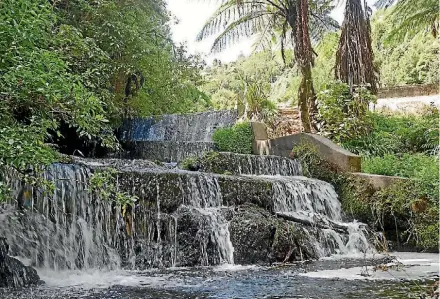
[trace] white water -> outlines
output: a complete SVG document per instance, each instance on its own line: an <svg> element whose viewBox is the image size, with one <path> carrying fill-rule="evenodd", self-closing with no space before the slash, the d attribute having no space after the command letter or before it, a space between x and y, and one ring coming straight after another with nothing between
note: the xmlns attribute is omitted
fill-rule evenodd
<svg viewBox="0 0 440 299"><path fill-rule="evenodd" d="M434 278L440 276L439 263L439 254L438 254L404 252L396 252L389 254L392 256L396 256L396 261L386 264L386 268L379 268L375 269L373 266L344 268L335 270L325 270L298 274L301 276L320 278L335 279L335 278L351 280L413 280L430 278ZM381 255L377 255L379 258Z"/></svg>

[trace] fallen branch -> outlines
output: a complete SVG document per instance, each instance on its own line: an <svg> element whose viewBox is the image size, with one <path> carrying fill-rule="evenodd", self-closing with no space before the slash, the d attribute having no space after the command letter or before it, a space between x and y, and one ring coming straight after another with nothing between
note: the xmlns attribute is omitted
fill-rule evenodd
<svg viewBox="0 0 440 299"><path fill-rule="evenodd" d="M348 230L347 226L346 226L339 224L327 219L325 221L329 223L325 223L322 219L322 223L314 222L316 221L300 218L290 214L286 214L281 212L277 212L274 214L278 217L286 220L295 222L300 223L304 225L323 229L331 229L336 231L340 233L344 233L347 234Z"/></svg>

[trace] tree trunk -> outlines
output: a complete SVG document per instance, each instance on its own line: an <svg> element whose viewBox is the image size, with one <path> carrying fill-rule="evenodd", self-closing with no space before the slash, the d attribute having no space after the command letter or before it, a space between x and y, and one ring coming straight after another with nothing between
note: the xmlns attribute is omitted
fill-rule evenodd
<svg viewBox="0 0 440 299"><path fill-rule="evenodd" d="M350 86L350 93L357 86L368 85L373 94L377 94L378 88L378 81L377 70L373 63L374 59L374 55L371 43L371 32L368 8L364 1L364 8L360 0L348 0L346 4L344 21L342 27L338 48L336 54L335 69L335 78L342 81Z"/></svg>
<svg viewBox="0 0 440 299"><path fill-rule="evenodd" d="M302 78L301 81L298 94L298 103L300 110L301 114L301 120L304 132L309 133L311 132L311 124L310 117L311 113L310 104L313 100L314 96L313 88L313 84L311 70L311 66L309 63L308 65L302 66L301 69Z"/></svg>
<svg viewBox="0 0 440 299"><path fill-rule="evenodd" d="M312 75L312 68L314 61L313 51L309 34L308 21L308 0L298 0L296 3L296 17L295 48L295 54L296 60L302 74L302 78L298 94L298 103L301 113L301 119L304 132L309 133L311 132L311 112L316 109Z"/></svg>

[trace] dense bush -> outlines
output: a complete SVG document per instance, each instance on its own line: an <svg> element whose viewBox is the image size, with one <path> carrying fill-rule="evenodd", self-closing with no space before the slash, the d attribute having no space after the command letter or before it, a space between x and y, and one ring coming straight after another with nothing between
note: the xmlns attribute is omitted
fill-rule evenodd
<svg viewBox="0 0 440 299"><path fill-rule="evenodd" d="M207 108L209 102L196 86L201 80L200 70L205 65L199 58L187 54L184 47L172 43L169 25L169 15L163 0L127 0L89 1L79 0L59 1L37 0L0 0L0 117L0 170L13 168L27 180L35 170L57 159L56 150L69 154L78 153L92 147L118 147L113 132L123 117L135 117L156 114L202 110Z"/></svg>
<svg viewBox="0 0 440 299"><path fill-rule="evenodd" d="M251 126L249 122L243 122L227 128L220 128L215 131L213 135L213 140L217 149L220 151L232 152L246 154L251 154L252 152L253 134Z"/></svg>
<svg viewBox="0 0 440 299"><path fill-rule="evenodd" d="M433 172L438 172L438 160L436 156L429 156L422 154L404 154L398 155L386 154L382 157L368 157L363 159L362 164L362 172L371 173L383 175L409 177L410 178L416 177L419 172L425 169L428 169Z"/></svg>
<svg viewBox="0 0 440 299"><path fill-rule="evenodd" d="M375 102L375 97L365 88L361 87L351 93L348 85L341 82L338 82L327 85L326 89L317 94L317 101L319 113L317 117L321 134L337 142L340 142L354 138L358 138L365 135L371 128L371 124L367 116L368 108L370 102Z"/></svg>
<svg viewBox="0 0 440 299"><path fill-rule="evenodd" d="M293 148L294 155L301 159L305 173L308 176L326 181L333 184L338 194L344 211L352 217L366 223L375 230L383 231L388 239L394 241L399 245L408 245L420 250L437 251L439 238L438 231L438 216L439 210L438 195L439 187L438 166L436 158L420 155L415 158L407 158L412 165L404 166L404 160L400 161L400 165L388 165L381 168L380 164L392 164L395 158L390 158L386 162L377 160L367 166L373 171L389 174L398 173L412 178L398 182L382 190L376 190L364 180L341 171L337 166L322 160L313 144L303 143ZM401 172L396 171L402 166Z"/></svg>
<svg viewBox="0 0 440 299"><path fill-rule="evenodd" d="M393 114L389 115L380 113L371 113L367 116L372 125L371 131L363 136L344 141L340 144L351 152L365 156L382 156L386 154L405 153L424 153L431 154L435 153L439 145L439 135L438 122L439 116L437 108L429 108L420 115L397 115Z"/></svg>
<svg viewBox="0 0 440 299"><path fill-rule="evenodd" d="M385 86L396 86L408 84L417 84L438 83L439 71L438 54L439 56L438 40L431 34L430 30L420 30L419 32L420 27L408 26L412 22L404 22L410 30L403 30L401 38L392 38L393 32L396 27L403 19L397 20L393 17L393 13L395 6L394 5L385 10L380 10L375 13L372 20L372 44L375 56L375 62L380 70L380 76L381 84ZM399 3L411 6L413 2L402 1ZM438 11L438 3L435 1L428 1L437 6L434 12ZM419 17L426 21L425 13L420 13ZM421 7L425 6L423 2L419 1ZM411 13L418 11L416 6ZM424 22L416 22L420 25Z"/></svg>

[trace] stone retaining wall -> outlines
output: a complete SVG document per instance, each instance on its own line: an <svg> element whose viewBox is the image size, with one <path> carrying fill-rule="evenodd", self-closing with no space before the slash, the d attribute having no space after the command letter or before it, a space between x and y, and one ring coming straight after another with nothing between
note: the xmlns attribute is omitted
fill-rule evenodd
<svg viewBox="0 0 440 299"><path fill-rule="evenodd" d="M439 93L439 89L438 84L429 84L427 85L410 85L402 86L388 87L380 88L378 94L378 99L386 98L407 97L422 96L431 95L435 95Z"/></svg>

